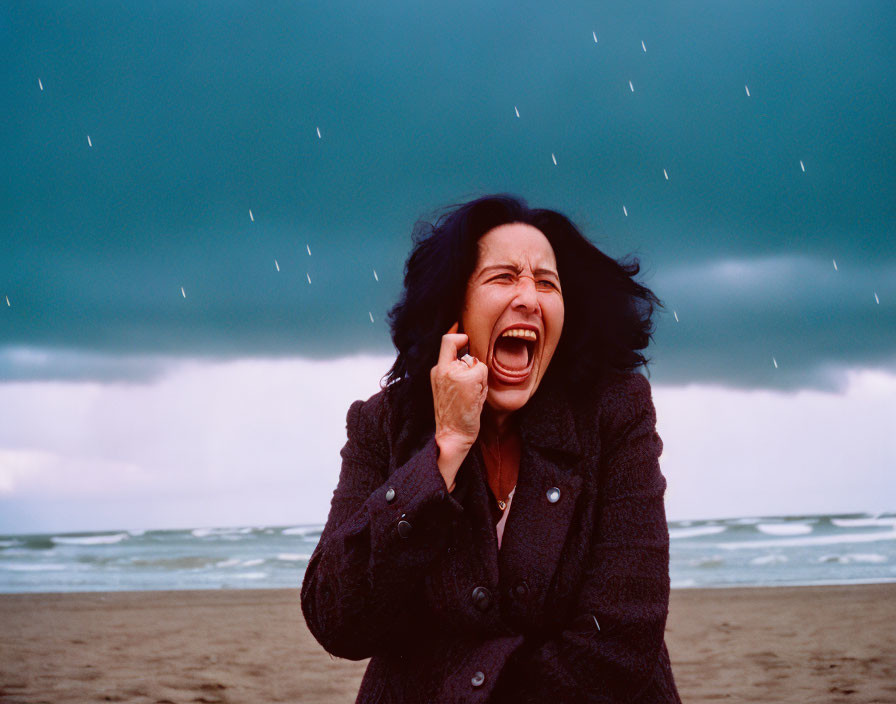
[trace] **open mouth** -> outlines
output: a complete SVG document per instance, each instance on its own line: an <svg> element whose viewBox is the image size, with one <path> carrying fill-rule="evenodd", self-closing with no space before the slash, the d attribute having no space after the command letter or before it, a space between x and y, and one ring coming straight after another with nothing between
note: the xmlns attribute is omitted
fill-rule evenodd
<svg viewBox="0 0 896 704"><path fill-rule="evenodd" d="M528 377L531 370L538 338L537 331L527 328L513 327L506 330L495 340L492 356L492 368L500 382L513 384L523 382Z"/></svg>

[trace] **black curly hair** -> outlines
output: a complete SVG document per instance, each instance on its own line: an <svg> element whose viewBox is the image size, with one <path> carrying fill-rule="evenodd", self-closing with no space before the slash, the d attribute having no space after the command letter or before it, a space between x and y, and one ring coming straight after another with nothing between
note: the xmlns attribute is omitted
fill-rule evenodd
<svg viewBox="0 0 896 704"><path fill-rule="evenodd" d="M634 280L641 268L635 256L617 262L588 241L566 216L548 209L530 209L523 199L507 194L485 196L444 210L433 222L418 221L413 230L413 247L405 266L404 289L398 302L388 313L393 342L399 355L384 379L388 389L400 389L404 407L421 428L434 423L430 371L437 362L442 337L460 316L469 279L477 263L479 238L495 227L513 222L532 225L545 235L554 251L563 292L565 319L560 340L541 385L557 387L574 400L593 391L611 373L629 372L648 363L648 358L640 352L651 342L654 326L651 319L655 308L663 305L653 292Z"/></svg>

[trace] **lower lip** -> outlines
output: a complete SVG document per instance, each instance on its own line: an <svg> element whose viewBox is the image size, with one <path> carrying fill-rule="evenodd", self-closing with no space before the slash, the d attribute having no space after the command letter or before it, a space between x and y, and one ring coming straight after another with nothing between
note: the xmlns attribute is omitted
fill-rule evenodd
<svg viewBox="0 0 896 704"><path fill-rule="evenodd" d="M511 376L504 373L498 368L494 360L489 369L491 378L499 382L500 384L510 386L517 386L526 382L530 377L532 369L532 364L524 374Z"/></svg>

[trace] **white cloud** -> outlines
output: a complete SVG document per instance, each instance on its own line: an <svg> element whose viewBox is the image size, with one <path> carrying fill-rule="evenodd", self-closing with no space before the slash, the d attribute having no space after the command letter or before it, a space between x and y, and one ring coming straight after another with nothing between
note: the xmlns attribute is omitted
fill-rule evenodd
<svg viewBox="0 0 896 704"><path fill-rule="evenodd" d="M665 442L661 465L668 482L667 511L671 518L695 518L884 510L896 507L896 376L883 371L847 371L844 393L749 391L695 385L654 388L659 433Z"/></svg>
<svg viewBox="0 0 896 704"><path fill-rule="evenodd" d="M168 371L149 383L39 382L0 384L0 408L6 409L0 431L0 531L172 527L207 525L296 524L324 521L339 472L339 451L345 441L345 414L352 400L372 396L393 359L386 357L357 357L324 361L294 359L209 362L190 361L169 365ZM668 480L667 511L670 518L686 518L896 509L896 427L896 374L852 370L843 393L746 391L710 386L654 387L659 432L665 444L661 465Z"/></svg>
<svg viewBox="0 0 896 704"><path fill-rule="evenodd" d="M19 504L10 515L29 514L42 521L52 515L52 529L109 526L100 513L131 521L127 527L192 526L194 514L205 524L317 522L325 518L339 468L339 451L345 441L345 416L350 402L377 392L379 380L393 362L390 358L359 357L332 361L284 360L247 360L219 363L191 361L174 364L154 382L142 384L33 382L0 384L0 408L15 409L0 426L0 481L5 489L0 498ZM5 525L0 510L0 530L19 530L15 525ZM53 504L53 512L38 509Z"/></svg>
<svg viewBox="0 0 896 704"><path fill-rule="evenodd" d="M130 462L110 461L96 457L68 456L42 450L16 450L0 449L0 495L30 495L59 493L76 496L90 496L96 494L96 488L102 486L104 493L118 493L144 489L152 485L153 477L138 466Z"/></svg>

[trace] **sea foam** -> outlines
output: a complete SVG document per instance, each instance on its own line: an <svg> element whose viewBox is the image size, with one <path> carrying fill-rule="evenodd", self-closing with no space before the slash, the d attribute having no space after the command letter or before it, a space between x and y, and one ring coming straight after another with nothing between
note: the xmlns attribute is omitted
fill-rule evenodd
<svg viewBox="0 0 896 704"><path fill-rule="evenodd" d="M128 533L116 533L118 534L106 535L76 536L53 536L51 539L53 543L61 545L75 545L86 546L116 544L130 537Z"/></svg>
<svg viewBox="0 0 896 704"><path fill-rule="evenodd" d="M719 534L727 530L726 526L699 526L679 529L674 528L669 530L669 534L671 540Z"/></svg>
<svg viewBox="0 0 896 704"><path fill-rule="evenodd" d="M771 535L786 536L806 535L812 532L812 526L804 523L762 523L755 526L758 530L763 533Z"/></svg>

